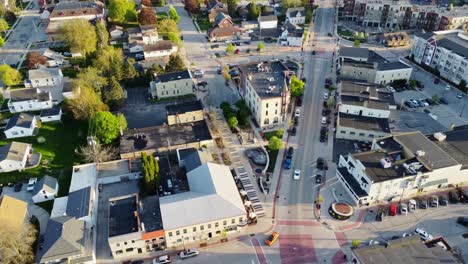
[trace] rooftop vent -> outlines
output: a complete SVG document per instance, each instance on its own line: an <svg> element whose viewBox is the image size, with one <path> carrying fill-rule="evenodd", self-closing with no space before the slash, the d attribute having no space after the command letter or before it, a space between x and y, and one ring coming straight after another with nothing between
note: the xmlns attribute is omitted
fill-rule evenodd
<svg viewBox="0 0 468 264"><path fill-rule="evenodd" d="M386 158L382 158L380 161L381 164L384 169L389 168L392 166L391 160L389 158L385 157Z"/></svg>
<svg viewBox="0 0 468 264"><path fill-rule="evenodd" d="M443 141L445 140L447 136L443 133L439 132L435 133L434 134L434 138L438 140L439 141Z"/></svg>
<svg viewBox="0 0 468 264"><path fill-rule="evenodd" d="M425 156L425 152L422 150L417 150L416 153L416 155L420 157Z"/></svg>

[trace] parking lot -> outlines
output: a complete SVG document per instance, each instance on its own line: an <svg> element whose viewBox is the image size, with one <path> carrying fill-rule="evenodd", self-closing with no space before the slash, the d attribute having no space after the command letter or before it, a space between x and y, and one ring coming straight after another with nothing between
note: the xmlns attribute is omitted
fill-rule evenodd
<svg viewBox="0 0 468 264"><path fill-rule="evenodd" d="M435 238L441 236L448 242L451 247L461 251L462 254L468 255L468 239L463 238L463 234L468 233L468 228L456 223L458 217L468 215L468 205L461 203L454 204L450 203L446 206L440 205L437 207L429 207L426 209L417 208L414 212L410 212L406 215L400 214L399 209L396 216L388 216L388 205L386 206L387 212L384 217L383 221L375 221L377 210L370 211L366 214L364 222L361 227L348 232L347 235L348 240L358 239L363 243L367 243L371 240L384 241L389 240L395 236L402 236L403 233L409 233L413 234L416 228L421 228L427 232ZM447 191L441 194L446 195Z"/></svg>

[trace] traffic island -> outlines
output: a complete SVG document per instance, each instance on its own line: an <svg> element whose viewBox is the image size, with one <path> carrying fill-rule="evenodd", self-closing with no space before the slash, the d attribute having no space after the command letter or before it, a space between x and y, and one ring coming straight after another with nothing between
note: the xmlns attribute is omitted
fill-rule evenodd
<svg viewBox="0 0 468 264"><path fill-rule="evenodd" d="M331 216L335 219L340 220L342 221L347 220L354 214L354 210L352 206L345 202L341 201L339 202L335 202L331 204L328 211L330 215Z"/></svg>

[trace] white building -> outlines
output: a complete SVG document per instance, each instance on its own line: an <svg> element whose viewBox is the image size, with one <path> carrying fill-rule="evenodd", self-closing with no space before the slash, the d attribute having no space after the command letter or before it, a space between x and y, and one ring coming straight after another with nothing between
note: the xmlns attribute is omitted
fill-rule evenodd
<svg viewBox="0 0 468 264"><path fill-rule="evenodd" d="M36 88L22 89L12 90L10 93L10 97L8 101L8 107L11 113L16 113L28 111L36 111L44 109L53 108L53 103L52 98L50 92L46 91L41 91Z"/></svg>
<svg viewBox="0 0 468 264"><path fill-rule="evenodd" d="M286 118L287 110L290 100L290 83L291 73L285 65L279 62L257 62L241 65L239 67L239 76L240 80L239 87L239 92L246 102L251 111L253 116L260 127L265 128L272 125L280 125Z"/></svg>
<svg viewBox="0 0 468 264"><path fill-rule="evenodd" d="M32 199L34 203L38 203L46 201L55 199L56 195L57 197L59 187L57 179L53 177L46 175L35 184L34 189L32 195Z"/></svg>
<svg viewBox="0 0 468 264"><path fill-rule="evenodd" d="M36 135L39 129L37 123L37 116L31 115L24 113L18 113L10 117L4 131L5 135L7 139L32 136Z"/></svg>
<svg viewBox="0 0 468 264"><path fill-rule="evenodd" d="M236 186L232 175L228 166L208 162L193 170L187 174L190 191L182 193L161 197L160 200L161 214L166 235L166 243L168 247L176 247L181 246L185 243L191 243L221 236L225 232L229 233L240 230L241 226L245 225L246 215L246 210Z"/></svg>
<svg viewBox="0 0 468 264"><path fill-rule="evenodd" d="M268 29L277 28L278 26L278 21L276 16L272 15L268 16L259 16L258 19L259 28L262 29Z"/></svg>
<svg viewBox="0 0 468 264"><path fill-rule="evenodd" d="M468 37L467 33L460 30L450 30L446 31L440 31L429 33L415 33L413 44L410 55L416 63L429 66L439 71L441 76L457 84L458 84L463 80L468 83Z"/></svg>
<svg viewBox="0 0 468 264"><path fill-rule="evenodd" d="M42 123L48 122L61 121L62 111L63 110L59 107L55 107L50 109L45 109L41 111L40 115L40 119Z"/></svg>
<svg viewBox="0 0 468 264"><path fill-rule="evenodd" d="M165 98L181 96L190 94L194 94L194 86L195 84L192 78L191 74L189 70L184 70L184 71L169 73L162 74L155 76L155 80L150 83L149 92L153 98Z"/></svg>
<svg viewBox="0 0 468 264"><path fill-rule="evenodd" d="M393 62L365 62L353 61L345 59L342 64L341 69L341 77L347 79L351 79L373 83L385 85L390 83L396 80L409 80L412 72L412 67L404 63L399 61Z"/></svg>
<svg viewBox="0 0 468 264"><path fill-rule="evenodd" d="M125 34L123 27L114 25L109 28L109 32L111 40L119 40L123 38L124 38Z"/></svg>
<svg viewBox="0 0 468 264"><path fill-rule="evenodd" d="M341 63L342 62L346 59L348 59L354 61L362 61L366 62L368 60L369 56L369 49L365 48L361 48L351 47L340 46L339 51L339 55Z"/></svg>
<svg viewBox="0 0 468 264"><path fill-rule="evenodd" d="M28 72L28 80L25 81L25 87L30 88L37 88L51 86L58 86L63 85L63 76L62 71L58 68L53 68L39 67L41 68L30 70Z"/></svg>
<svg viewBox="0 0 468 264"><path fill-rule="evenodd" d="M427 192L435 191L441 188L445 188L449 185L455 185L468 180L468 172L466 168L466 164L467 152L464 148L461 152L455 145L460 144L466 145L466 128L459 136L464 136L463 140L459 138L445 143L446 135L439 133L433 137L434 142L419 132L404 133L376 140L373 143L371 151L340 156L337 171L338 178L352 198L356 205L364 205L410 197ZM445 149L440 147L441 143L447 145Z"/></svg>
<svg viewBox="0 0 468 264"><path fill-rule="evenodd" d="M296 25L286 22L282 27L282 32L280 37L280 41L281 45L287 46L300 47L302 46L304 34L304 29L303 29Z"/></svg>
<svg viewBox="0 0 468 264"><path fill-rule="evenodd" d="M288 8L286 12L286 21L290 22L290 23L295 25L299 24L303 24L305 23L306 15L305 8L303 7L299 7L297 8Z"/></svg>
<svg viewBox="0 0 468 264"><path fill-rule="evenodd" d="M5 172L21 170L25 169L27 166L32 153L32 145L24 143L18 142L13 141L4 146L0 147L0 173Z"/></svg>
<svg viewBox="0 0 468 264"><path fill-rule="evenodd" d="M40 51L40 53L41 55L46 58L46 66L49 67L60 67L63 65L64 61L64 56L57 52L53 51L49 49L44 49Z"/></svg>
<svg viewBox="0 0 468 264"><path fill-rule="evenodd" d="M150 60L154 58L158 58L168 56L178 51L178 46L173 44L171 41L163 40L164 41L159 41L153 44L151 44L143 46L143 51L145 59L146 60Z"/></svg>

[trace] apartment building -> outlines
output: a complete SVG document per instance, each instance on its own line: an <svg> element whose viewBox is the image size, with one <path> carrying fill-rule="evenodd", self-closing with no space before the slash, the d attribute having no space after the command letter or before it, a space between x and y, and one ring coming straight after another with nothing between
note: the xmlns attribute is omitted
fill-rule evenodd
<svg viewBox="0 0 468 264"><path fill-rule="evenodd" d="M239 67L239 81L239 91L250 109L255 120L260 127L264 128L271 125L276 125L281 123L285 120L288 106L290 102L290 80L292 73L283 63L279 61L273 62L257 62L241 65Z"/></svg>
<svg viewBox="0 0 468 264"><path fill-rule="evenodd" d="M446 31L440 31L429 33L420 32L415 34L414 39L413 46L410 53L411 58L413 58L416 63L429 66L438 71L441 76L457 84L458 84L463 80L468 83L468 34L461 30L450 30Z"/></svg>
<svg viewBox="0 0 468 264"><path fill-rule="evenodd" d="M340 97L338 104L339 111L337 121L336 138L364 141L371 141L377 138L388 136L390 135L389 117L391 110L396 109L393 93L384 88L378 88L377 84L359 83L348 81L341 82Z"/></svg>
<svg viewBox="0 0 468 264"><path fill-rule="evenodd" d="M385 202L397 199L410 197L421 193L434 191L441 188L445 188L451 185L455 185L468 180L467 159L468 152L458 146L466 146L468 141L467 129L463 128L452 135L441 133L434 134L432 140L418 131L405 133L374 140L370 151L340 156L337 171L338 178L356 205L367 205L380 202Z"/></svg>
<svg viewBox="0 0 468 264"><path fill-rule="evenodd" d="M194 94L194 88L195 84L192 78L192 76L189 70L182 71L155 75L154 81L150 82L149 92L153 98L159 98L157 99L188 95L189 94Z"/></svg>

